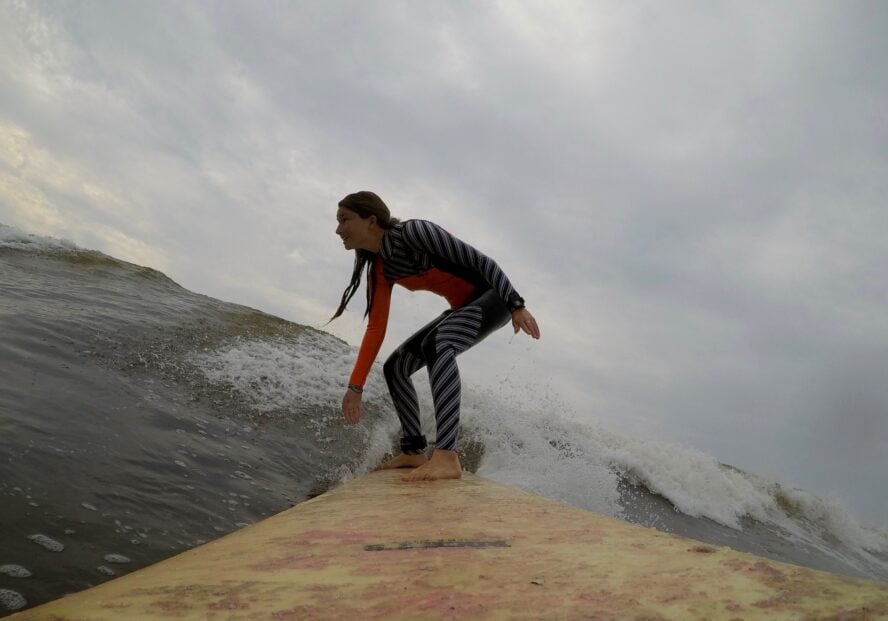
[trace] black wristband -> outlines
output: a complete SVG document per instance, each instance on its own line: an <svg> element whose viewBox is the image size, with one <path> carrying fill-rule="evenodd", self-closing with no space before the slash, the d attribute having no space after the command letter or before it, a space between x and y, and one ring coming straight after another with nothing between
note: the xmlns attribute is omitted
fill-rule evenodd
<svg viewBox="0 0 888 621"><path fill-rule="evenodd" d="M362 394L363 390L364 389L360 386L352 384L348 384L348 389L358 394Z"/></svg>

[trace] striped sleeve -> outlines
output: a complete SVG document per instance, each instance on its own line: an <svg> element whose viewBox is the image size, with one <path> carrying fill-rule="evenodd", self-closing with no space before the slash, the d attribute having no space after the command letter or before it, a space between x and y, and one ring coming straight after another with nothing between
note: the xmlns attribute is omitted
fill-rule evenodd
<svg viewBox="0 0 888 621"><path fill-rule="evenodd" d="M514 288L506 275L494 260L451 234L435 223L423 220L409 220L404 223L404 239L408 245L417 250L438 256L450 262L479 274L491 287L497 291L501 299L512 309L523 306L523 300Z"/></svg>

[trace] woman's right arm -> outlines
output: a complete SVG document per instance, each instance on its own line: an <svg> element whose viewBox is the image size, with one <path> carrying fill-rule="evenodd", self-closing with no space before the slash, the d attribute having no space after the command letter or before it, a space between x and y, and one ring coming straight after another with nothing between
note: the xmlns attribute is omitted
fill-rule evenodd
<svg viewBox="0 0 888 621"><path fill-rule="evenodd" d="M381 348L386 333L391 297L392 285L386 282L380 270L376 275L376 285L373 296L373 301L368 321L355 364L348 382L349 386L346 391L342 401L342 412L347 421L351 424L359 422L361 415L361 392L374 362Z"/></svg>

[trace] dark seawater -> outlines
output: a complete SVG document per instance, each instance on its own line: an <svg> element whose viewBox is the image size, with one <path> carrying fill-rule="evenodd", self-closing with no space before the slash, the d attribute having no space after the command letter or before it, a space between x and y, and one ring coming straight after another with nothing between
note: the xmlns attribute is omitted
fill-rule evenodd
<svg viewBox="0 0 888 621"><path fill-rule="evenodd" d="M354 429L343 426L337 405L355 350L330 334L187 291L159 272L52 239L37 237L0 225L0 590L0 616L95 585L213 539L275 513L374 467L392 447L398 428L379 375L367 385L365 422ZM660 529L802 565L860 577L888 580L888 534L861 528L842 507L722 465L712 457L670 445L626 437L557 413L517 409L504 392L465 395L464 466L482 475L566 502ZM698 483L701 468L716 480L712 487Z"/></svg>

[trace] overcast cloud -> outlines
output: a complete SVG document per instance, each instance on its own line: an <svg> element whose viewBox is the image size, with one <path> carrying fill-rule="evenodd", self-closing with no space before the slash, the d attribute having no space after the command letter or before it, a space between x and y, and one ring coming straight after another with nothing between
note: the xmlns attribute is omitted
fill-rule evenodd
<svg viewBox="0 0 888 621"><path fill-rule="evenodd" d="M348 279L352 260L333 235L335 203L356 188L377 190L397 216L431 218L497 259L538 317L544 336L537 344L500 332L463 366L476 385L511 377L510 388L554 395L560 408L613 429L687 443L731 464L824 495L839 496L862 521L885 527L888 510L888 168L888 2L466 2L32 2L1 0L0 5L0 221L161 270L189 289L318 327L328 319ZM430 296L398 294L384 353L439 311L440 303ZM330 330L357 345L362 329L358 304Z"/></svg>

